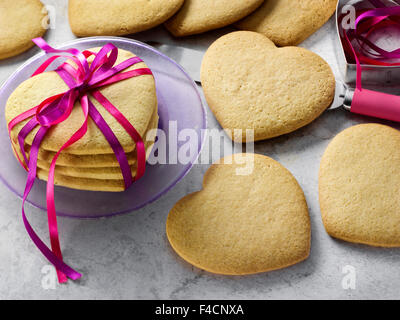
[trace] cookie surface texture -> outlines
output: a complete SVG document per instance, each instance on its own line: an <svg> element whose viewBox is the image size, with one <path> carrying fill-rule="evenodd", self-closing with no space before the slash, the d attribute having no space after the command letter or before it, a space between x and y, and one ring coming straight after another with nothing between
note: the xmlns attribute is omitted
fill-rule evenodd
<svg viewBox="0 0 400 320"><path fill-rule="evenodd" d="M328 147L322 159L319 177L319 190L320 204L323 222L328 233L336 238L351 242L383 247L400 247L400 132L390 127L378 124L364 124L349 128L335 137Z"/></svg>
<svg viewBox="0 0 400 320"><path fill-rule="evenodd" d="M212 44L206 53L202 63L201 72L201 78L204 91L207 102L220 124L231 136L235 129L241 129L244 134L242 140L232 137L239 142L253 140L245 135L247 129L254 130L254 140L258 141L275 137L292 132L310 123L322 114L332 103L335 90L335 79L331 68L320 56L306 49L295 47L278 48L267 38L259 33L244 31L230 33L222 37Z"/></svg>
<svg viewBox="0 0 400 320"><path fill-rule="evenodd" d="M224 27L233 23L247 16L260 6L263 2L263 0L249 0L245 1L241 0L186 0L180 11L165 24L168 30L175 36L179 37L202 33L211 30Z"/></svg>
<svg viewBox="0 0 400 320"><path fill-rule="evenodd" d="M157 101L155 83L153 75L143 75L118 82L100 89L101 93L131 122L143 138L157 106ZM5 112L7 124L18 115L42 102L49 97L67 91L68 87L55 71L40 74L27 80L18 86L8 99ZM49 151L57 152L71 135L78 130L83 122L84 118L79 101L74 107L70 116L63 122L51 128L41 144L41 149ZM65 150L65 153L81 155L108 154L113 154L112 150L104 136L93 121L89 118L87 132L84 137ZM93 98L89 95L91 100L117 137L124 149L128 153L134 151L135 145L129 135L112 115ZM120 49L116 65L136 55ZM23 121L12 130L12 137L15 142L20 130L27 121ZM25 140L27 144L31 145L38 128L35 128ZM143 63L139 63L125 70L126 71L148 67Z"/></svg>
<svg viewBox="0 0 400 320"><path fill-rule="evenodd" d="M336 10L337 0L300 0L296 1L290 0L267 0L259 9L235 25L241 29L245 30L258 32L263 34L273 41L277 46L289 46L298 45L324 25Z"/></svg>
<svg viewBox="0 0 400 320"><path fill-rule="evenodd" d="M308 257L310 249L310 221L307 204L302 190L293 175L275 160L261 155L254 155L254 171L249 175L237 175L237 169L243 167L236 155L227 157L221 164L214 164L206 173L203 184L203 190L189 195L179 201L169 213L166 226L168 239L173 248L183 259L199 268L216 274L233 275L246 275L284 268L304 260Z"/></svg>
<svg viewBox="0 0 400 320"><path fill-rule="evenodd" d="M44 24L46 21L47 12L43 4L38 0L0 0L0 60L18 55L34 46L32 39L34 38L43 36L46 31Z"/></svg>
<svg viewBox="0 0 400 320"><path fill-rule="evenodd" d="M178 11L185 0L88 0L69 0L69 20L71 29L75 35L81 37L106 35L111 36L117 36L130 34L146 30L154 27L163 23Z"/></svg>

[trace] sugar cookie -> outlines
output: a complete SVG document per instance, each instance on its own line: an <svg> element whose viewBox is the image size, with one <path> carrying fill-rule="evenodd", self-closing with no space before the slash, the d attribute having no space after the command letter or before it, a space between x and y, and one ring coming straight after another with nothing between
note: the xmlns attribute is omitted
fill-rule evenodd
<svg viewBox="0 0 400 320"><path fill-rule="evenodd" d="M69 0L69 20L71 28L74 34L81 37L105 35L113 36L126 35L146 30L154 27L164 22L177 12L185 0L82 0Z"/></svg>
<svg viewBox="0 0 400 320"><path fill-rule="evenodd" d="M100 90L105 97L114 104L123 115L133 124L140 135L143 137L157 105L155 82L152 75L143 75L115 83ZM40 74L25 81L12 93L7 102L5 112L7 124L18 115L39 104L49 97L67 91L68 87L55 71ZM66 141L66 137L71 137L82 125L84 117L78 101L68 119L52 128L43 140L41 148L48 151L57 152ZM112 154L113 152L106 139L93 121L89 118L88 125L88 131L84 137L68 148L64 152L79 155ZM115 134L127 153L135 150L135 145L129 135L112 115L92 97L91 100ZM120 49L116 65L136 55ZM26 121L16 126L11 133L14 140ZM26 143L31 145L38 128L35 128L26 139ZM147 67L143 62L126 69L126 71Z"/></svg>
<svg viewBox="0 0 400 320"><path fill-rule="evenodd" d="M220 124L229 134L236 129L244 130L243 141L250 141L245 134L247 128L254 130L254 140L258 141L275 137L292 132L308 124L317 118L329 107L333 100L335 91L335 78L329 65L320 57L316 54L303 48L293 47L277 48L267 37L254 32L240 31L231 33L222 37L212 44L206 53L201 68L201 78L205 95L208 103ZM243 142L234 137L239 142Z"/></svg>
<svg viewBox="0 0 400 320"><path fill-rule="evenodd" d="M115 155L113 154L80 155L76 155L62 152L58 158L57 162L57 166L63 166L77 168L96 168L115 167L119 167L119 164ZM157 131L159 118L156 109L154 114L144 137L143 137L146 149L153 145L156 138ZM38 159L41 160L42 168L49 168L52 161L56 154L57 153L40 149L38 155ZM132 165L136 163L136 152L129 152L127 156L129 164ZM27 157L29 158L30 145L25 145L25 149L27 152ZM16 140L12 143L17 147L17 151L20 150L19 146ZM19 152L21 158L23 154ZM47 162L47 166L43 165Z"/></svg>
<svg viewBox="0 0 400 320"><path fill-rule="evenodd" d="M308 257L310 249L310 221L307 204L302 189L290 172L277 162L265 156L254 154L254 170L252 174L243 176L237 175L237 169L242 167L235 156L226 157L221 164L213 164L205 176L202 191L191 194L180 200L169 213L166 226L167 236L174 250L184 259L195 266L210 272L227 275L242 275L259 273L284 268L304 260Z"/></svg>
<svg viewBox="0 0 400 320"><path fill-rule="evenodd" d="M400 247L400 132L390 127L377 124L364 124L349 128L335 137L328 147L322 159L319 177L319 193L322 216L326 230L332 236L346 241L384 247Z"/></svg>
<svg viewBox="0 0 400 320"><path fill-rule="evenodd" d="M120 167L117 161L118 166L104 166L84 167L70 166L56 165L56 172L67 176L81 178L88 178L104 180L110 179L111 180L122 180L123 178ZM128 154L127 157L128 161L131 166L133 177L136 173L136 167L137 159L135 154L133 154L131 159ZM49 171L51 163L40 159L38 159L37 163L37 167L45 171ZM147 158L150 156L154 143L147 142L145 146ZM18 148L14 149L18 152L20 159L23 159L22 155ZM29 160L29 156L27 153L27 157Z"/></svg>
<svg viewBox="0 0 400 320"><path fill-rule="evenodd" d="M237 24L240 29L259 32L263 34L273 41L277 46L286 46L297 45L306 39L326 23L335 11L338 0L301 0L296 1L290 0L267 0L260 8Z"/></svg>
<svg viewBox="0 0 400 320"><path fill-rule="evenodd" d="M31 40L34 38L43 36L46 31L45 25L47 12L43 4L38 0L0 0L0 59L8 58L19 54L29 49L35 45Z"/></svg>
<svg viewBox="0 0 400 320"><path fill-rule="evenodd" d="M84 178L102 180L123 180L122 173L120 167L104 167L84 168L74 167L60 166L56 166L55 172L60 175L73 178ZM48 173L50 167L48 163L38 159L38 168L44 172ZM153 144L152 144L146 148L146 160L150 155L152 150ZM136 165L131 165L131 170L132 176L135 176L137 171L136 169Z"/></svg>
<svg viewBox="0 0 400 320"><path fill-rule="evenodd" d="M90 191L111 192L121 192L125 191L125 185L123 180L106 180L85 178L81 178L71 177L60 174L56 172L54 181L55 185L60 186L67 187L71 189ZM47 181L48 177L48 171L38 168L37 173L37 177L42 180Z"/></svg>
<svg viewBox="0 0 400 320"><path fill-rule="evenodd" d="M121 169L119 167L101 168L78 168L62 166L56 166L56 171L55 169L56 174L72 178L96 179L99 180L123 180ZM47 163L39 160L38 163L38 168L44 173L48 174L49 170ZM132 165L131 167L131 171L133 178L137 173L136 166Z"/></svg>
<svg viewBox="0 0 400 320"><path fill-rule="evenodd" d="M165 24L166 28L175 36L179 37L202 33L211 30L224 27L233 23L245 17L259 7L264 0L249 0L245 1L241 0L186 0L180 11Z"/></svg>

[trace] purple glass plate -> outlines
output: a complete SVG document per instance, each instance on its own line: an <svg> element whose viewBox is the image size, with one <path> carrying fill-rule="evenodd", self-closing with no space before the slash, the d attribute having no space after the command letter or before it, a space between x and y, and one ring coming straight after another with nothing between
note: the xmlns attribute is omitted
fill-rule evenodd
<svg viewBox="0 0 400 320"><path fill-rule="evenodd" d="M156 200L172 188L189 172L199 155L204 139L201 131L207 127L206 110L202 103L196 84L178 64L153 48L143 43L129 39L113 37L94 37L75 40L56 47L60 49L73 47L82 50L103 46L111 42L119 48L130 51L141 57L153 72L156 80L157 93L159 105L160 128L169 136L169 121L176 121L177 132L190 128L195 129L198 135L198 141L192 141L192 147L197 150L188 164L163 164L147 165L145 176L125 192L117 193L79 191L61 187L55 187L55 194L56 206L58 215L76 218L100 218L129 212L139 209ZM11 148L4 116L5 105L8 98L18 85L27 79L48 56L41 53L29 60L14 73L0 89L0 151L2 158L0 164L0 179L21 198L25 186L27 174L14 157ZM28 202L41 209L46 209L46 183L37 179L29 197ZM178 148L189 141L176 141ZM166 154L169 155L169 142L167 137ZM57 65L49 67L54 69Z"/></svg>

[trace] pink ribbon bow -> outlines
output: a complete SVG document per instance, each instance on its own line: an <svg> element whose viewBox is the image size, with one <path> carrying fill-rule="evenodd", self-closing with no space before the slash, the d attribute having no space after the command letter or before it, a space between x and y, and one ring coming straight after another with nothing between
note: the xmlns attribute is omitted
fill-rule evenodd
<svg viewBox="0 0 400 320"><path fill-rule="evenodd" d="M50 97L35 107L17 116L9 123L8 127L10 138L12 129L18 124L25 120L30 119L18 133L18 142L23 159L15 152L21 165L28 171L28 175L22 203L22 218L27 231L32 240L45 257L56 267L59 282L64 283L69 278L76 281L82 275L64 263L61 251L58 230L54 197L54 179L56 163L61 152L81 139L87 132L88 117L91 118L103 134L110 145L119 163L123 177L126 190L133 182L141 178L145 172L146 154L144 143L140 135L126 117L98 90L102 87L134 77L153 74L150 69L144 68L123 72L126 69L143 61L138 57L132 57L115 66L118 55L118 48L110 43L106 45L97 53L86 50L82 52L76 49L58 50L51 47L41 38L32 39L35 44L47 53L58 53L45 61L32 76L32 77L44 72L57 58L66 58L73 62L75 66L66 62L55 70L68 86L69 90L63 93ZM48 176L46 198L51 251L39 237L29 223L24 210L24 204L34 184L36 178L39 147L50 128L68 119L76 101L80 101L84 117L82 125L57 152L52 161ZM132 177L130 166L124 150L117 137L88 97L88 92L117 120L131 137L136 146L137 166L137 173L135 178ZM25 139L35 127L40 127L33 140L28 160L25 151ZM87 58L94 56L94 61L90 65Z"/></svg>

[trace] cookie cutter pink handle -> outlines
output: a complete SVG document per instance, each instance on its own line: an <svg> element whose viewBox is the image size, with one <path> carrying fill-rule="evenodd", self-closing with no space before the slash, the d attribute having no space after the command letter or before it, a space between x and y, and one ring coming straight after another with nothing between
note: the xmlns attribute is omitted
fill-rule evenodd
<svg viewBox="0 0 400 320"><path fill-rule="evenodd" d="M353 113L369 116L392 121L400 122L400 96L393 95L364 89L361 90L355 89L350 111Z"/></svg>

